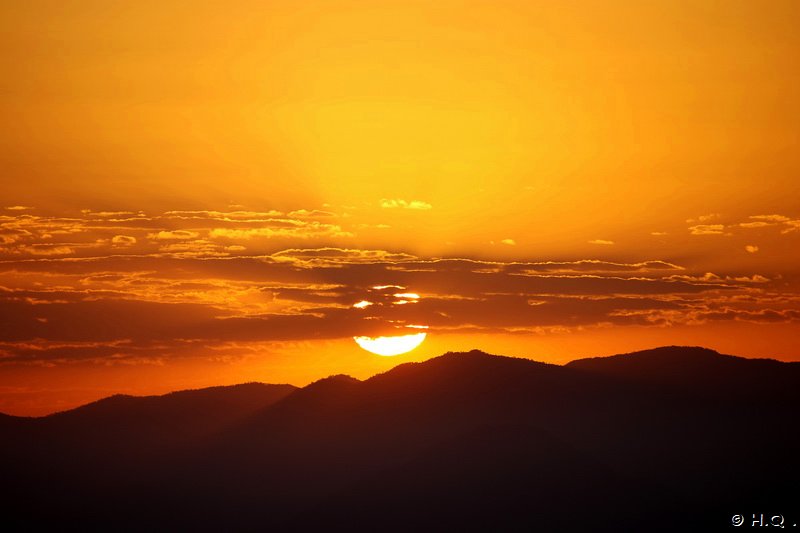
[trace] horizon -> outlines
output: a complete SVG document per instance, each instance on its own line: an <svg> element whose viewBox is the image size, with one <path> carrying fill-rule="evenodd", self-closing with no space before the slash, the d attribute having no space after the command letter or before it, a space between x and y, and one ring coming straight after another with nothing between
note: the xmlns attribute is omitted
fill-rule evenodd
<svg viewBox="0 0 800 533"><path fill-rule="evenodd" d="M6 69L0 103L9 127L0 132L3 171L0 210L0 412L29 414L59 411L116 393L142 395L251 381L306 384L327 375L369 376L406 363L473 348L558 364L580 356L627 353L665 344L701 346L745 357L800 361L800 149L800 102L797 97L800 3L789 0L687 4L669 0L530 4L513 1L438 2L249 0L145 3L84 0L73 4L5 2L0 8L0 56Z"/></svg>
<svg viewBox="0 0 800 533"><path fill-rule="evenodd" d="M401 366L411 363L421 363L450 356L461 356L475 353L501 359L515 359L557 366L565 367L574 362L641 355L645 353L678 349L695 352L699 351L710 352L721 357L746 360L772 361L780 363L800 363L796 361L783 361L771 358L747 358L732 354L721 353L713 349L701 346L690 346L664 345L625 353L584 356L560 363L546 362L530 357L491 353L476 348L464 351L450 351L419 361L398 361L395 366L371 375L359 378L346 374L333 374L318 378L302 384L278 382L249 381L237 383L211 385L193 388L174 390L151 394L134 394L116 393L109 396L104 396L73 406L52 412L33 414L14 414L0 411L0 415L24 418L44 418L49 416L68 412L92 404L116 397L139 398L158 398L186 392L195 392L213 389L223 389L251 385L278 386L286 386L299 390L319 382L339 377L345 377L360 382L364 382L376 377L389 373Z"/></svg>

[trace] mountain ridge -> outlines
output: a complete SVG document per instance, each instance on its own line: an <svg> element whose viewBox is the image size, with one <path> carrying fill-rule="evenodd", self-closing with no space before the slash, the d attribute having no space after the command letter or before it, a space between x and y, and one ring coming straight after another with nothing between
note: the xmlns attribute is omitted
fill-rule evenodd
<svg viewBox="0 0 800 533"><path fill-rule="evenodd" d="M777 505L791 512L794 480L800 476L800 463L794 450L800 431L792 423L800 406L800 366L776 361L765 363L689 348L666 347L651 354L560 366L479 352L451 352L424 362L403 364L362 381L338 374L301 388L254 385L233 390L271 391L269 397L244 395L241 403L218 401L229 389L215 388L208 396L178 393L139 401L123 397L99 405L104 408L121 404L147 407L104 414L96 408L14 424L0 418L0 473L15 490L4 504L12 529L30 529L30 524L88 529L178 529L247 531L257 528L374 530L378 523L384 530L492 528L581 531L603 529L674 531L687 521L717 530L742 506ZM663 372L699 352L700 371ZM177 399L180 409L159 413L159 404ZM708 369L719 369L723 379L708 379Z"/></svg>

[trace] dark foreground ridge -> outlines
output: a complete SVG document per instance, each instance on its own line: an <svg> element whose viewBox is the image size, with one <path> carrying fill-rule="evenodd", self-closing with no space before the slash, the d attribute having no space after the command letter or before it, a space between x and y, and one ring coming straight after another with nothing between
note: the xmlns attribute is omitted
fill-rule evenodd
<svg viewBox="0 0 800 533"><path fill-rule="evenodd" d="M800 403L800 364L732 357L701 348L667 347L604 358L584 359L560 366L478 352L450 353L425 362L404 364L364 381L337 375L299 389L285 385L248 384L142 398L116 396L67 412L36 419L0 416L0 470L6 491L2 505L4 530L116 530L475 531L700 531L729 529L733 514L774 513L800 524L796 485L800 475L797 414Z"/></svg>

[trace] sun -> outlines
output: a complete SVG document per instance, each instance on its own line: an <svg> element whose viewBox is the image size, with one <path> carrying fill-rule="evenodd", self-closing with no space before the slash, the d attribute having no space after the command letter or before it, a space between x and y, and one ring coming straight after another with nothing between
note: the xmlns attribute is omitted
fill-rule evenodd
<svg viewBox="0 0 800 533"><path fill-rule="evenodd" d="M358 336L354 337L355 342L362 348L372 353L383 356L394 356L409 352L419 346L425 340L427 333L420 333L396 336L382 336L376 337Z"/></svg>

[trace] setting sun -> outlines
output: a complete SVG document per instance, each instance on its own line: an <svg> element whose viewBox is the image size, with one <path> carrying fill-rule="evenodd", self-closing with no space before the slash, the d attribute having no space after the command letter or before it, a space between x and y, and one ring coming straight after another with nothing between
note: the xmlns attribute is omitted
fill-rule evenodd
<svg viewBox="0 0 800 533"><path fill-rule="evenodd" d="M376 337L358 336L354 337L355 342L364 349L372 353L383 356L393 356L403 354L409 352L419 346L425 340L427 333L421 333L398 336L384 336Z"/></svg>

